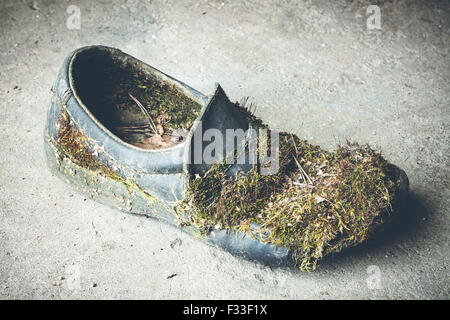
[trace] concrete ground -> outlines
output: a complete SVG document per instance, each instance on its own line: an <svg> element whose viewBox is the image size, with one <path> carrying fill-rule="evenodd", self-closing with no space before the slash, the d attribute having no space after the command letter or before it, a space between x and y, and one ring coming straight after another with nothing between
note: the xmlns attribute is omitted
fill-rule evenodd
<svg viewBox="0 0 450 320"><path fill-rule="evenodd" d="M450 299L449 269L450 93L449 65L450 3L446 1L311 1L132 1L5 1L0 2L0 113L0 298L64 299L68 298L229 299ZM79 194L48 172L43 152L43 133L50 88L63 57L75 48L91 44L102 44L117 47L210 95L217 80L233 101L249 95L259 106L256 113L273 127L293 132L329 150L347 139L370 144L382 151L386 158L404 169L410 177L411 194L405 214L391 231L365 245L327 259L312 273L303 273L294 269L273 269L234 258L227 253L197 241L173 228L154 220L125 214L96 203ZM366 20L373 21L376 11L365 12L370 4L378 5L381 16L381 29L368 29ZM80 13L79 30L77 23L77 8Z"/></svg>

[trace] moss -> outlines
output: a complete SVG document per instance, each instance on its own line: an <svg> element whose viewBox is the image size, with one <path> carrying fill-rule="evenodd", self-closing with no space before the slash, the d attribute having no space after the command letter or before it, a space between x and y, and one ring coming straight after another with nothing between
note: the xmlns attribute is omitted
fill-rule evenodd
<svg viewBox="0 0 450 320"><path fill-rule="evenodd" d="M56 144L66 155L72 161L83 168L88 169L106 177L116 180L123 180L117 173L107 166L99 161L93 156L93 152L90 151L88 146L89 142L85 135L72 122L66 110L62 107L61 114L57 120L58 131Z"/></svg>
<svg viewBox="0 0 450 320"><path fill-rule="evenodd" d="M304 271L316 268L317 261L327 255L358 244L364 241L390 217L399 183L398 171L380 155L369 147L351 143L339 147L335 152L329 153L293 135L280 132L279 141L280 168L277 174L261 176L256 165L252 171L230 177L225 174L229 165L222 163L215 164L203 176L191 177L186 199L179 203L178 208L186 213L185 221L198 227L205 235L214 229L233 229L249 233L254 237L262 241L291 249L299 268ZM242 106L241 111L248 113L247 118L255 123L259 122ZM251 230L250 225L255 223L261 227Z"/></svg>
<svg viewBox="0 0 450 320"><path fill-rule="evenodd" d="M124 185L131 196L136 192L137 192L146 199L149 205L157 203L168 210L167 205L158 200L144 190L132 180L128 178L125 179L104 163L97 160L94 156L91 145L84 133L76 127L76 126L71 120L67 112L62 106L61 113L57 120L58 131L57 136L57 140L55 145L58 150L57 155L61 158L67 158L77 165L85 169L92 171L94 175L100 175L108 179L116 181Z"/></svg>
<svg viewBox="0 0 450 320"><path fill-rule="evenodd" d="M268 128L268 126L260 119L254 115L254 111L256 110L256 105L247 101L249 101L249 97L245 97L247 98L243 98L240 102L236 102L235 104L236 108L240 111L245 120L253 126L253 127Z"/></svg>
<svg viewBox="0 0 450 320"><path fill-rule="evenodd" d="M111 85L102 98L104 103L108 105L118 106L119 111L128 110L140 112L135 103L129 98L129 92L138 99L147 110L154 120L159 119L165 127L176 129L180 128L189 129L199 113L201 109L201 105L189 98L178 90L172 85L149 77L140 70L131 76L126 73L112 73Z"/></svg>

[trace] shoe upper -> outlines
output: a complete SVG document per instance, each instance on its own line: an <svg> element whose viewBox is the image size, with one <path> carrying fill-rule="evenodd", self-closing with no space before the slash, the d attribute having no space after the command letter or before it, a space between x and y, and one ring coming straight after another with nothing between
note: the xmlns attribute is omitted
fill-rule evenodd
<svg viewBox="0 0 450 320"><path fill-rule="evenodd" d="M204 172L211 166L203 161L197 163L193 158L194 147L200 149L202 154L209 143L201 138L208 129L218 130L225 138L227 129L248 129L248 124L236 107L228 98L222 88L217 83L215 92L209 99L202 93L127 54L117 49L103 46L90 46L75 50L66 57L60 69L52 89L53 96L48 115L46 132L50 139L57 142L58 134L57 119L62 116L62 112L66 112L73 123L88 138L94 156L122 176L133 179L139 185L164 200L173 201L182 198L187 176ZM126 142L113 133L108 124L108 117L112 111L109 105L98 111L96 98L108 84L101 74L102 66L113 66L118 70L127 69L144 74L175 87L180 92L202 106L184 142L172 147L153 150L143 149ZM251 166L236 165L233 170L249 170ZM223 143L224 155L226 147ZM200 134L200 140L195 138Z"/></svg>

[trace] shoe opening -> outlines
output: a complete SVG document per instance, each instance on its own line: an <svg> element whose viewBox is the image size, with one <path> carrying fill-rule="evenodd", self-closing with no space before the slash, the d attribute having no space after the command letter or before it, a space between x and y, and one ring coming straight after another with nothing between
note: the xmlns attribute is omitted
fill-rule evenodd
<svg viewBox="0 0 450 320"><path fill-rule="evenodd" d="M202 106L184 93L174 84L163 80L152 72L149 67L142 62L117 50L105 48L92 48L80 52L75 56L72 65L72 77L74 89L82 102L97 119L110 131L122 140L128 143L144 149L163 149L172 147L184 141L188 131L199 114Z"/></svg>

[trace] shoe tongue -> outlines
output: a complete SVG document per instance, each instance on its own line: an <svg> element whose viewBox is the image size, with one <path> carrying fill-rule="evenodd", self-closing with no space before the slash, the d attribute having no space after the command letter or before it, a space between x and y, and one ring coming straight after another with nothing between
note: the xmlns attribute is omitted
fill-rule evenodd
<svg viewBox="0 0 450 320"><path fill-rule="evenodd" d="M215 163L223 161L224 157L235 151L237 146L242 145L243 141L234 136L239 136L239 132L245 135L249 125L243 114L234 103L229 100L221 86L217 83L214 95L210 99L201 117L196 122L192 128L187 141L189 154L186 158L187 162L187 172L193 175L197 174L202 175ZM245 164L235 164L227 170L227 174L233 175L239 171L250 171L253 167L246 159ZM229 141L234 141L234 147L227 147L227 135Z"/></svg>

